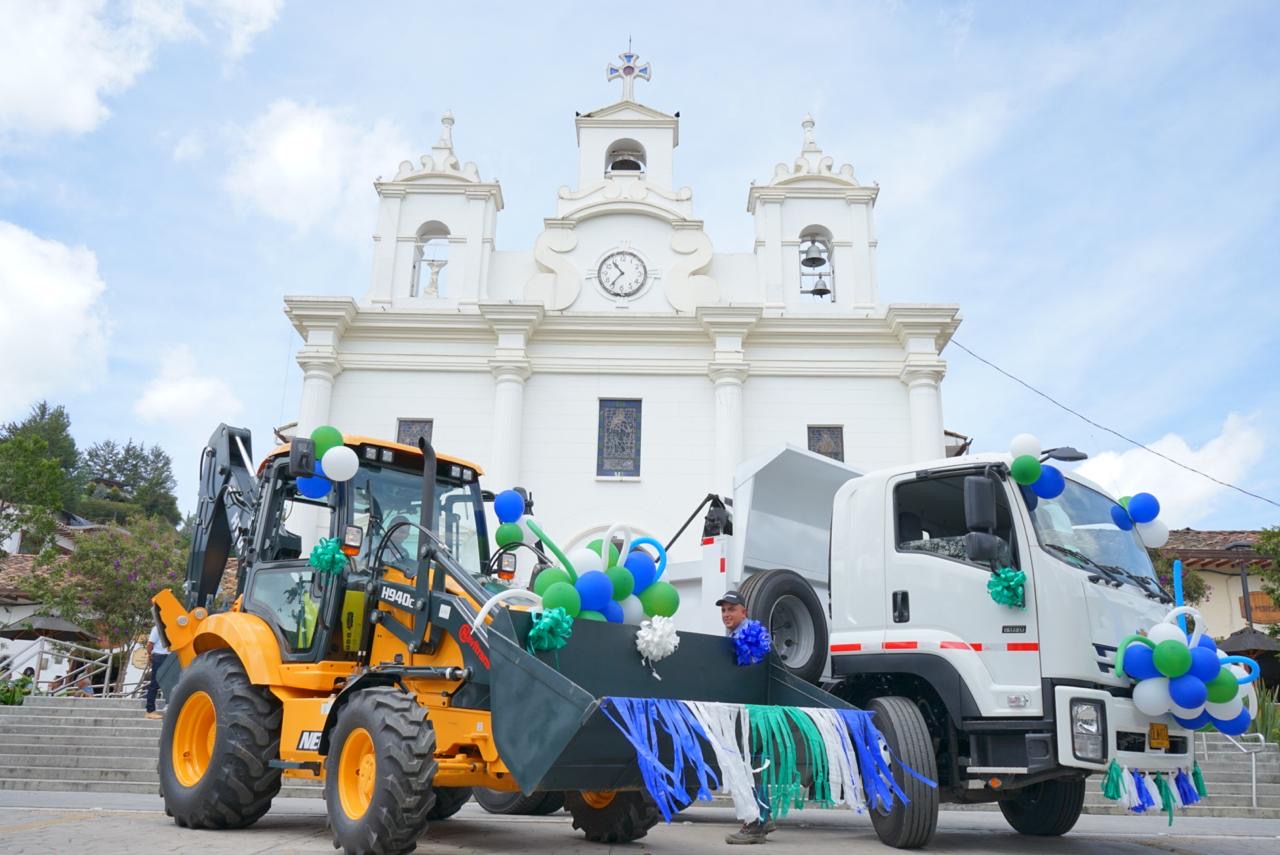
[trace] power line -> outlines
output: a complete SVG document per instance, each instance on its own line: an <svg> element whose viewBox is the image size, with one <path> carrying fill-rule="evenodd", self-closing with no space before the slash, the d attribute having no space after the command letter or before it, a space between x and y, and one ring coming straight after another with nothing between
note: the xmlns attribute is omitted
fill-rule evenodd
<svg viewBox="0 0 1280 855"><path fill-rule="evenodd" d="M1179 467L1225 487L1280 508L1280 502L1252 492L1236 485L1226 482L1153 449L1142 443L1113 429L1099 423L1066 405L966 347L953 337L949 342L971 356L1053 404L1089 424L1169 462Z"/></svg>

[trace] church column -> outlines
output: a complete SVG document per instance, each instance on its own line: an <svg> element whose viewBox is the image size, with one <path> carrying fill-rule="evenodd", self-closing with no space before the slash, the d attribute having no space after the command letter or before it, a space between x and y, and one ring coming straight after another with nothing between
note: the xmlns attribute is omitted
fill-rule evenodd
<svg viewBox="0 0 1280 855"><path fill-rule="evenodd" d="M298 416L297 435L304 436L318 426L329 423L334 382L342 370L339 352L343 335L357 314L356 304L350 299L292 298L287 301L287 311L295 327L305 337L305 344L298 350L297 361L303 372L303 383Z"/></svg>
<svg viewBox="0 0 1280 855"><path fill-rule="evenodd" d="M336 358L330 355L301 353L298 358L304 373L298 421L297 435L303 436L308 434L317 427L328 423L331 403L334 380L341 369Z"/></svg>
<svg viewBox="0 0 1280 855"><path fill-rule="evenodd" d="M744 440L743 395L743 385L749 371L745 364L727 365L712 363L709 367L709 375L714 385L714 431L715 441L713 490L723 496L731 496L733 491L733 478L737 465L742 461Z"/></svg>
<svg viewBox="0 0 1280 855"><path fill-rule="evenodd" d="M525 349L529 339L544 315L542 306L534 304L481 302L479 306L480 311L496 334L497 340L489 366L495 380L494 395L492 456L486 467L486 477L491 489L498 491L524 485L519 482L522 477L523 412L525 384L533 371Z"/></svg>
<svg viewBox="0 0 1280 855"><path fill-rule="evenodd" d="M908 389L908 402L911 431L911 447L913 459L917 461L938 458L945 456L939 385L945 370L937 365L924 366L908 363L899 376Z"/></svg>

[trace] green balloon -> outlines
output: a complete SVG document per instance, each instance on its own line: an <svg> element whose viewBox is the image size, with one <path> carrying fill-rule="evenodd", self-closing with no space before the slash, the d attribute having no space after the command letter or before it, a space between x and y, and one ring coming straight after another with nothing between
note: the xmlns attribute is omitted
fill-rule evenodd
<svg viewBox="0 0 1280 855"><path fill-rule="evenodd" d="M569 575L564 569L557 567L550 567L540 572L534 580L533 586L534 592L540 596L544 595L549 587L558 583L563 583L572 586L572 582Z"/></svg>
<svg viewBox="0 0 1280 855"><path fill-rule="evenodd" d="M519 524L515 523L502 523L495 532L495 540L500 548L513 543L517 543L523 541L523 530Z"/></svg>
<svg viewBox="0 0 1280 855"><path fill-rule="evenodd" d="M1153 659L1155 667L1162 675L1171 679L1179 677L1187 673L1191 667L1192 657L1189 649L1184 643L1174 640L1167 640L1156 645L1153 654Z"/></svg>
<svg viewBox="0 0 1280 855"><path fill-rule="evenodd" d="M582 610L577 614L577 619L588 620L602 622L607 622L607 619L601 612L593 610Z"/></svg>
<svg viewBox="0 0 1280 855"><path fill-rule="evenodd" d="M1010 467L1010 473L1015 482L1024 486L1029 486L1039 479L1042 469L1039 459L1031 455L1022 455L1014 459Z"/></svg>
<svg viewBox="0 0 1280 855"><path fill-rule="evenodd" d="M605 572L613 584L613 600L620 601L631 595L634 589L635 577L625 566L615 566L610 568Z"/></svg>
<svg viewBox="0 0 1280 855"><path fill-rule="evenodd" d="M1208 701L1212 703L1227 703L1237 696L1239 688L1236 676L1225 667L1221 667L1219 673L1207 684L1208 694Z"/></svg>
<svg viewBox="0 0 1280 855"><path fill-rule="evenodd" d="M322 459L325 453L333 448L344 444L343 435L337 428L329 425L323 425L313 430L310 436L315 445L315 457L317 461Z"/></svg>
<svg viewBox="0 0 1280 855"><path fill-rule="evenodd" d="M671 617L679 607L679 594L673 585L664 581L659 581L653 583L638 595L646 614L650 616L662 616Z"/></svg>
<svg viewBox="0 0 1280 855"><path fill-rule="evenodd" d="M1119 498L1118 503L1120 506L1127 510L1132 497L1127 495Z"/></svg>
<svg viewBox="0 0 1280 855"><path fill-rule="evenodd" d="M621 564L620 554L617 547L611 544L609 550L609 559L605 568ZM586 548L597 555L601 554L602 539L596 539L587 544Z"/></svg>
<svg viewBox="0 0 1280 855"><path fill-rule="evenodd" d="M579 593L574 586L566 581L550 584L542 595L542 603L544 611L556 608L562 608L572 617L577 617L581 611L581 601Z"/></svg>

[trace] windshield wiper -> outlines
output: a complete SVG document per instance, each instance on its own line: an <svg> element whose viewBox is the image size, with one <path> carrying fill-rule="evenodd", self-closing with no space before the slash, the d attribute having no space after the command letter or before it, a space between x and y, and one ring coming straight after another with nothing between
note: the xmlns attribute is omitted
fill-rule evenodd
<svg viewBox="0 0 1280 855"><path fill-rule="evenodd" d="M1053 543L1048 543L1043 546L1081 562L1089 568L1096 569L1099 573L1089 577L1090 581L1096 581L1104 576L1118 588L1124 584L1124 578L1117 574L1114 569L1099 564L1083 553L1069 547Z"/></svg>
<svg viewBox="0 0 1280 855"><path fill-rule="evenodd" d="M1149 577L1135 574L1121 567L1106 564L1107 568L1122 573L1133 581L1153 598L1161 602L1174 602L1174 598L1170 595L1154 580Z"/></svg>

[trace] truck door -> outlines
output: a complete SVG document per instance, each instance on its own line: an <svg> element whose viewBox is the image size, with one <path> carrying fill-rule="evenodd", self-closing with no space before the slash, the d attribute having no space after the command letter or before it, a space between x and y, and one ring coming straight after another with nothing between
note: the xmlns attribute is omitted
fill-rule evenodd
<svg viewBox="0 0 1280 855"><path fill-rule="evenodd" d="M964 480L974 470L906 475L889 482L885 574L888 619L884 644L884 654L913 654L913 660L942 679L953 680L957 675L974 699L981 716L1041 715L1039 640L1034 581L1013 524L1006 483L997 483L997 534L1009 545L1001 563L1026 572L1025 609L1012 608L994 603L986 587L992 575L988 565L968 560L965 553Z"/></svg>

